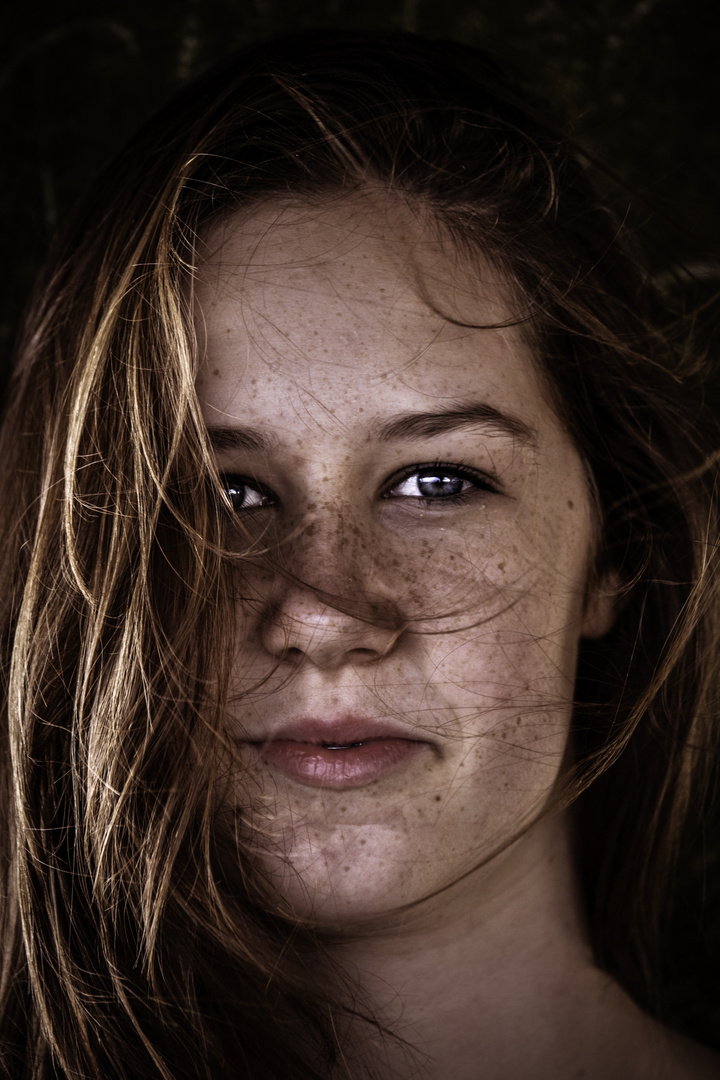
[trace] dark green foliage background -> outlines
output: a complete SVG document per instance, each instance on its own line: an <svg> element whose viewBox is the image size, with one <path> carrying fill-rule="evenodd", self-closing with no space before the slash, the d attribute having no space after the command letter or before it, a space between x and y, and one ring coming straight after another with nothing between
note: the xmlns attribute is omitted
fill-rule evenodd
<svg viewBox="0 0 720 1080"><path fill-rule="evenodd" d="M720 215L717 210L720 169L720 16L715 0L176 0L26 0L4 7L0 35L0 207L4 281L0 294L0 380L6 370L15 328L33 278L58 221L99 170L140 123L183 82L229 50L268 35L304 27L407 30L464 41L488 49L547 98L588 149L613 166L627 186L616 188L602 180L617 211L643 232L649 267L687 310L706 304L720 286ZM716 813L689 838L678 887L675 921L667 939L665 999L669 1020L720 1047L720 848ZM720 403L719 380L713 376L707 382L710 400ZM706 308L697 321L704 338L713 324Z"/></svg>

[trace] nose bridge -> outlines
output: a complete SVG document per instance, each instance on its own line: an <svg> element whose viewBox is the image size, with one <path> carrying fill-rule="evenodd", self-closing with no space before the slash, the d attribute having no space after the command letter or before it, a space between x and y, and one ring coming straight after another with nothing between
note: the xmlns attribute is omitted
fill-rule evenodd
<svg viewBox="0 0 720 1080"><path fill-rule="evenodd" d="M320 504L310 503L301 518L290 529L286 543L285 562L290 573L309 584L323 588L330 587L333 582L347 586L358 576L359 567L357 561L360 526L355 520L352 508L342 501L327 500Z"/></svg>
<svg viewBox="0 0 720 1080"><path fill-rule="evenodd" d="M374 564L371 529L358 520L351 507L338 503L327 503L322 506L309 506L302 519L290 524L286 537L281 543L280 577L271 608L264 619L263 638L265 646L273 655L306 659L321 667L337 666L347 661L370 662L388 654L402 632L402 619L393 598L380 589L372 569Z"/></svg>

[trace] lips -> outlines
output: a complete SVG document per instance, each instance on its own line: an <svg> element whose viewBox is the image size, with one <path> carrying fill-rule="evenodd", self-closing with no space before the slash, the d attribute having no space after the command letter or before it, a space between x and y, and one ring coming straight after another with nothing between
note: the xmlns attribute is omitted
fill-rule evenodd
<svg viewBox="0 0 720 1080"><path fill-rule="evenodd" d="M408 762L417 755L431 748L429 742L410 737L405 727L359 718L344 718L326 722L313 719L298 720L283 726L269 739L252 744L263 763L287 777L307 786L338 790L360 787L378 780Z"/></svg>

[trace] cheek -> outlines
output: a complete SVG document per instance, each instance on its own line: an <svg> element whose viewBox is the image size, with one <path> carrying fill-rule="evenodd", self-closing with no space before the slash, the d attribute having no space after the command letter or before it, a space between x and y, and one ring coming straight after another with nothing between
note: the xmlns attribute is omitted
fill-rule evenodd
<svg viewBox="0 0 720 1080"><path fill-rule="evenodd" d="M571 595L582 596L586 559L575 557L579 545L551 528L543 528L533 514L500 513L485 505L459 522L444 516L446 524L412 520L414 515L394 515L389 525L383 517L370 524L343 507L330 522L295 518L280 527L248 519L248 528L238 528L228 543L233 552L248 555L239 564L239 594L261 602L276 599L289 579L352 608L353 601L376 600L393 604L407 625L453 618L461 629L467 615L474 617L481 613L488 617L521 600L530 592L548 597L550 606L563 607Z"/></svg>
<svg viewBox="0 0 720 1080"><path fill-rule="evenodd" d="M260 625L289 605L288 590L303 588L318 604L362 621L399 628L397 651L414 661L419 682L448 684L489 701L537 696L570 698L583 615L590 531L586 522L539 515L526 506L521 512L487 503L454 522L446 514L436 522L394 514L370 523L343 507L325 521L297 519L274 533L275 526L255 527L255 535L236 538L236 549L248 551L248 543L265 555L240 562L237 586L241 652L261 663ZM377 672L379 686L393 666L390 654Z"/></svg>
<svg viewBox="0 0 720 1080"><path fill-rule="evenodd" d="M564 753L571 718L578 635L573 630L540 637L533 626L533 617L546 621L546 605L527 593L517 604L498 611L475 625L440 633L415 632L407 644L407 664L398 659L397 670L403 681L402 708L417 718L416 723L432 735L438 734L458 751L471 756L474 769L502 766L516 776L519 765L540 766L536 779L540 788L545 785L548 767L556 770ZM395 698L390 671L378 681L389 700Z"/></svg>
<svg viewBox="0 0 720 1080"><path fill-rule="evenodd" d="M470 744L477 743L482 754L516 752L520 761L542 754L559 761L564 752L572 705L579 642L583 618L587 551L586 534L568 528L563 535L524 526L518 521L502 522L495 520L472 530L448 528L432 545L410 544L399 547L394 578L407 630L403 654L401 643L395 665L378 674L377 685L389 688L393 673L412 673L403 701L407 710L415 710L421 723Z"/></svg>
<svg viewBox="0 0 720 1080"><path fill-rule="evenodd" d="M311 584L328 583L346 596L345 603L383 599L402 616L406 628L393 651L379 662L344 672L343 680L370 710L411 720L442 748L396 778L352 792L325 792L293 787L261 773L251 791L252 820L259 833L262 864L277 892L299 914L334 917L372 915L418 899L454 880L497 851L541 811L556 782L566 748L584 580L584 559L566 554L581 548L557 541L555 562L549 570L546 546L516 521L439 529L434 537L386 530L368 535L345 528L338 545L325 544L320 559L309 544L293 564ZM246 648L245 657L255 657L248 670L260 688L251 703L263 717L294 695L294 673L278 666L277 677L261 683L266 670L262 649ZM255 570L254 587L261 608L269 593L281 597L284 578L270 565ZM255 641L252 630L259 607L247 605L246 634Z"/></svg>
<svg viewBox="0 0 720 1080"><path fill-rule="evenodd" d="M392 595L404 625L415 633L444 642L446 650L469 657L475 650L478 655L492 651L495 666L526 671L529 681L535 678L538 668L560 669L563 681L574 676L575 656L583 619L589 549L588 531L563 522L559 528L536 515L492 514L490 508L478 521L435 529L434 535L405 533L385 536L372 547L374 556L366 577L382 596Z"/></svg>

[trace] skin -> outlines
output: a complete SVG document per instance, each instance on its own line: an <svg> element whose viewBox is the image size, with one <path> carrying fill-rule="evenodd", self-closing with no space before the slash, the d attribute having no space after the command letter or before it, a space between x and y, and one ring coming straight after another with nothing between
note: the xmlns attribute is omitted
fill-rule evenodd
<svg viewBox="0 0 720 1080"><path fill-rule="evenodd" d="M262 866L280 902L299 916L342 931L336 953L388 1023L421 1050L417 1060L392 1045L361 1044L387 1076L478 1077L683 1076L687 1054L637 1009L592 963L575 884L566 814L539 816L554 794L566 751L579 640L604 634L613 621L612 581L588 588L597 530L584 464L552 407L541 375L517 325L510 291L490 264L463 261L451 243L400 200L371 189L359 195L318 204L270 202L211 231L196 291L197 328L204 357L197 389L228 489L237 492L237 549L250 552L238 607L238 646L231 726L247 771L238 798L252 804ZM264 762L255 745L298 717L336 717L350 714L391 721L423 744L419 752L387 775L352 790L320 790L287 778ZM460 495L421 498L418 478L441 462ZM397 424L415 414L433 414L433 422Z"/></svg>

